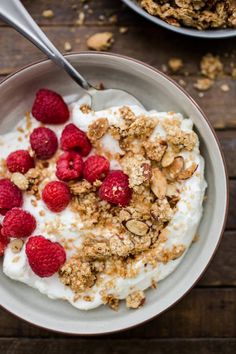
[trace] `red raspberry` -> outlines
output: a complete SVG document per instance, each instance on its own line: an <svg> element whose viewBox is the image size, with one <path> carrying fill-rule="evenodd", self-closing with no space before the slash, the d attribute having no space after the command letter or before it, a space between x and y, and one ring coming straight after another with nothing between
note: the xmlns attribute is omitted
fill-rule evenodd
<svg viewBox="0 0 236 354"><path fill-rule="evenodd" d="M21 207L23 203L22 193L21 192L19 188L15 185L8 179L1 179L0 182L0 214L5 215L7 211L15 207Z"/></svg>
<svg viewBox="0 0 236 354"><path fill-rule="evenodd" d="M14 208L7 212L3 221L2 232L4 236L17 238L26 237L30 236L32 234L36 227L36 221L34 217L30 213L19 208Z"/></svg>
<svg viewBox="0 0 236 354"><path fill-rule="evenodd" d="M109 173L110 164L109 162L105 157L96 155L95 156L91 156L85 161L83 174L85 179L91 183L97 180L102 179Z"/></svg>
<svg viewBox="0 0 236 354"><path fill-rule="evenodd" d="M65 262L66 260L66 254L64 249L59 243L51 241L40 235L38 236L33 236L28 239L25 250L28 260L30 266L34 273L41 277L49 277L56 273Z"/></svg>
<svg viewBox="0 0 236 354"><path fill-rule="evenodd" d="M57 167L56 171L56 175L60 180L64 181L68 181L79 178L81 177L83 170L83 161L81 156L77 153L72 151L67 151L69 152L64 152L59 158L57 161L56 165Z"/></svg>
<svg viewBox="0 0 236 354"><path fill-rule="evenodd" d="M55 153L58 147L58 142L56 134L50 129L48 128L43 127L39 127L34 129L30 136L30 142L31 146L35 153L37 158L44 160L51 158Z"/></svg>
<svg viewBox="0 0 236 354"><path fill-rule="evenodd" d="M8 170L13 173L15 172L19 172L23 174L25 174L29 169L34 167L35 166L34 161L34 159L32 158L27 150L18 150L9 154L6 161Z"/></svg>
<svg viewBox="0 0 236 354"><path fill-rule="evenodd" d="M62 133L60 141L61 149L66 151L69 150L73 150L80 153L83 156L87 156L91 150L92 147L90 142L85 133L75 126L75 125L71 123L67 125L66 126Z"/></svg>
<svg viewBox="0 0 236 354"><path fill-rule="evenodd" d="M55 92L47 89L41 89L36 93L36 97L32 109L32 114L37 120L47 124L61 124L66 122L69 118L70 113L68 108L66 104L61 96Z"/></svg>
<svg viewBox="0 0 236 354"><path fill-rule="evenodd" d="M119 170L115 171L113 171L106 177L101 186L99 190L99 194L100 198L109 202L113 204L122 206L123 207L128 205L132 196L132 190L129 186L129 181L128 177L123 171Z"/></svg>
<svg viewBox="0 0 236 354"><path fill-rule="evenodd" d="M47 184L44 188L42 194L42 198L46 205L47 205L48 209L54 212L60 212L64 210L68 205L70 201L71 197L70 191L68 186L63 182L59 181L52 181Z"/></svg>
<svg viewBox="0 0 236 354"><path fill-rule="evenodd" d="M7 246L9 242L9 239L5 236L2 234L2 226L0 223L0 257L3 256L5 249Z"/></svg>

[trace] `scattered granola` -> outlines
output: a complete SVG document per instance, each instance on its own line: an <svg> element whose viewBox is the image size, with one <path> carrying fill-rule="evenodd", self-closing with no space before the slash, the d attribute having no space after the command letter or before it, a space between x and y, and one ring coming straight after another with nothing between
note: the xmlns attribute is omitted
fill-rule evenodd
<svg viewBox="0 0 236 354"><path fill-rule="evenodd" d="M172 58L168 61L168 65L172 72L176 73L177 72L181 69L182 69L183 65L183 63L182 59L178 58Z"/></svg>
<svg viewBox="0 0 236 354"><path fill-rule="evenodd" d="M122 158L121 163L122 166L124 171L129 177L129 185L132 189L133 187L142 185L144 183L149 183L151 175L151 165L150 161L146 159L141 155L136 155L131 157L128 153L126 156Z"/></svg>
<svg viewBox="0 0 236 354"><path fill-rule="evenodd" d="M208 78L201 78L197 79L196 83L194 83L194 87L198 90L202 91L206 91L211 88L214 82L214 81Z"/></svg>
<svg viewBox="0 0 236 354"><path fill-rule="evenodd" d="M164 140L158 137L155 140L151 141L147 141L143 143L147 156L149 159L154 161L159 162L161 161L167 149L167 142Z"/></svg>
<svg viewBox="0 0 236 354"><path fill-rule="evenodd" d="M229 85L225 84L222 84L221 86L221 90L224 92L228 92L230 89Z"/></svg>
<svg viewBox="0 0 236 354"><path fill-rule="evenodd" d="M180 130L176 130L173 132L169 132L169 134L167 136L167 141L170 145L171 143L172 148L177 152L182 151L180 150L185 149L189 151L192 151L196 145L197 140L197 136L196 133L192 132L185 132Z"/></svg>
<svg viewBox="0 0 236 354"><path fill-rule="evenodd" d="M50 9L46 10L45 9L42 13L42 16L45 18L49 19L54 17L54 12Z"/></svg>
<svg viewBox="0 0 236 354"><path fill-rule="evenodd" d="M102 33L97 33L93 35L87 39L87 44L88 48L94 50L99 51L108 50L114 42L113 33L109 32L100 32Z"/></svg>
<svg viewBox="0 0 236 354"><path fill-rule="evenodd" d="M128 31L128 27L125 27L123 26L119 28L119 33L122 34L126 34Z"/></svg>
<svg viewBox="0 0 236 354"><path fill-rule="evenodd" d="M96 280L96 276L89 262L82 262L76 258L70 258L70 260L65 263L61 269L59 273L60 279L62 283L68 286L76 293L80 293L85 291L93 286Z"/></svg>
<svg viewBox="0 0 236 354"><path fill-rule="evenodd" d="M151 214L153 218L158 220L160 223L160 221L164 223L170 221L174 213L172 208L171 208L169 203L167 199L165 198L163 199L157 200L156 203L153 204L151 208Z"/></svg>
<svg viewBox="0 0 236 354"><path fill-rule="evenodd" d="M106 295L102 297L103 303L108 305L112 310L117 311L119 310L119 299L117 298L113 295Z"/></svg>
<svg viewBox="0 0 236 354"><path fill-rule="evenodd" d="M218 76L222 74L223 70L223 65L219 57L217 56L215 56L209 53L203 57L200 64L201 68L201 73L208 78L212 80L216 79Z"/></svg>
<svg viewBox="0 0 236 354"><path fill-rule="evenodd" d="M64 49L66 52L70 52L72 50L72 46L70 42L68 41L67 40L64 44Z"/></svg>
<svg viewBox="0 0 236 354"><path fill-rule="evenodd" d="M139 308L144 305L145 300L145 296L143 291L136 291L127 296L126 300L126 304L127 308L130 308L135 309Z"/></svg>
<svg viewBox="0 0 236 354"><path fill-rule="evenodd" d="M82 113L87 114L91 112L91 107L89 105L85 104L84 104L80 106L80 109Z"/></svg>
<svg viewBox="0 0 236 354"><path fill-rule="evenodd" d="M109 125L107 118L100 118L96 120L90 125L89 124L88 132L87 134L92 143L98 140L107 132Z"/></svg>

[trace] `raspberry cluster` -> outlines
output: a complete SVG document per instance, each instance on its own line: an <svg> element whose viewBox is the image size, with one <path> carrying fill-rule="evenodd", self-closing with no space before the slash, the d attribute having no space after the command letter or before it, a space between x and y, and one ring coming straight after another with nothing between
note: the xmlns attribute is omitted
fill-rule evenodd
<svg viewBox="0 0 236 354"><path fill-rule="evenodd" d="M42 200L50 211L54 213L60 213L67 207L71 199L71 194L67 182L84 179L91 183L97 180L102 181L99 191L99 197L112 204L124 207L129 204L132 194L127 175L122 171L110 171L110 162L105 156L93 155L87 156L91 153L92 145L86 133L70 122L64 128L59 138L52 129L42 126L34 129L30 136L30 143L34 156L28 150L18 150L10 153L6 160L6 164L9 172L25 174L37 164L37 160L47 160L56 157L56 169L55 174L58 179L47 183L42 190ZM0 213L5 216L0 227L0 255L2 255L8 243L11 238L27 238L25 249L29 264L33 272L41 277L48 277L57 272L66 260L66 254L64 249L59 243L53 242L41 235L37 236L32 236L37 227L36 218L30 213L22 209L23 201L22 191L8 179L0 179ZM62 97L54 91L42 89L37 92L32 109L32 115L39 121L45 124L52 124L56 125L64 123L69 119L70 112ZM57 157L58 146L63 152Z"/></svg>

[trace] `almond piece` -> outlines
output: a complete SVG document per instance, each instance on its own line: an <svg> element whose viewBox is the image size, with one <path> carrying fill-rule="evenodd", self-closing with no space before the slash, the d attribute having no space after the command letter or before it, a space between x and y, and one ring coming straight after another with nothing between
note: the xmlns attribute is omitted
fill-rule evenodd
<svg viewBox="0 0 236 354"><path fill-rule="evenodd" d="M164 155L161 162L163 168L164 166L164 168L167 167L173 163L175 156L173 152L174 151L168 150L167 150Z"/></svg>
<svg viewBox="0 0 236 354"><path fill-rule="evenodd" d="M186 249L187 248L183 245L177 245L179 246L174 246L172 253L172 255L171 259L174 260L175 260L181 257L182 256Z"/></svg>
<svg viewBox="0 0 236 354"><path fill-rule="evenodd" d="M173 180L177 179L179 175L182 171L184 167L184 160L182 156L177 156L179 157L176 157L171 165L165 168L165 173L168 179Z"/></svg>
<svg viewBox="0 0 236 354"><path fill-rule="evenodd" d="M165 197L167 188L167 181L164 175L159 168L155 168L153 169L152 170L151 185L151 189L157 198L162 199Z"/></svg>
<svg viewBox="0 0 236 354"><path fill-rule="evenodd" d="M181 172L180 172L178 176L178 180L185 180L191 177L192 177L192 176L197 169L198 165L196 163L192 163L192 165Z"/></svg>
<svg viewBox="0 0 236 354"><path fill-rule="evenodd" d="M149 230L149 229L148 225L144 222L139 220L134 219L130 219L124 223L124 225L128 231L129 231L133 234L137 235L138 236L143 236L147 234Z"/></svg>

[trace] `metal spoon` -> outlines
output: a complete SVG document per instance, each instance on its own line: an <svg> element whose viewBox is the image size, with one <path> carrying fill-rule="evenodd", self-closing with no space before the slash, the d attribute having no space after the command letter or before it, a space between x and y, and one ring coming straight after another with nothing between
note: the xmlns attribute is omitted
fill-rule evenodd
<svg viewBox="0 0 236 354"><path fill-rule="evenodd" d="M142 104L134 97L130 94L120 89L109 89L99 90L95 88L75 69L57 49L51 42L39 27L24 7L19 0L0 0L0 19L1 19L10 25L39 48L43 52L54 62L68 73L74 81L86 91L91 96L91 108L96 111L107 108L107 107L123 105L138 105L142 107Z"/></svg>

